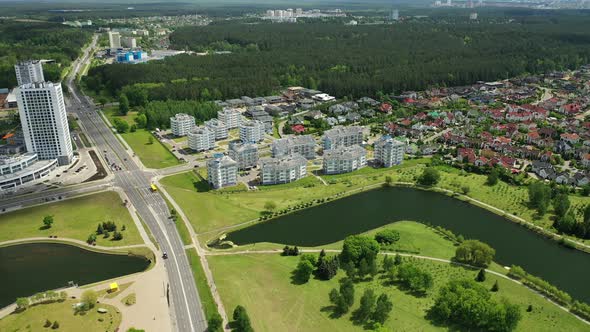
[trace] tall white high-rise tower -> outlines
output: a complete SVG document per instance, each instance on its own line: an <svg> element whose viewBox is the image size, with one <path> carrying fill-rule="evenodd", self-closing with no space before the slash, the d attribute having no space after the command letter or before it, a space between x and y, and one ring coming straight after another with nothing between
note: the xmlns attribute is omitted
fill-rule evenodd
<svg viewBox="0 0 590 332"><path fill-rule="evenodd" d="M37 60L30 60L21 62L15 65L15 69L17 81L18 86L25 84L36 83L44 82L44 77L43 72L42 65L41 61Z"/></svg>

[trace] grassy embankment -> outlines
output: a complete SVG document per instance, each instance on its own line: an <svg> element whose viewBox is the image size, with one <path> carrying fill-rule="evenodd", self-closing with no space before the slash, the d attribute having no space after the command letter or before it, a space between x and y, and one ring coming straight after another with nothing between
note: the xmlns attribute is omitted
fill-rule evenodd
<svg viewBox="0 0 590 332"><path fill-rule="evenodd" d="M71 306L77 302L76 300L65 300L67 301L47 304L41 304L33 306L20 313L12 314L0 320L0 331L74 331L97 332L114 332L122 322L122 315L115 307L105 304L99 304L93 309L82 315L79 314L75 315ZM59 325L59 329L54 330L50 328L45 328L44 325L47 319L53 322L58 321ZM109 312L102 314L97 312L97 308L105 308Z"/></svg>
<svg viewBox="0 0 590 332"><path fill-rule="evenodd" d="M107 239L97 235L96 245L112 247L131 245L144 243L128 211L123 205L119 195L113 191L94 194L10 212L0 215L0 242L35 237L46 237L53 235L63 238L68 238L85 241L91 233L95 232L99 223L110 221L115 222L120 231L123 225L127 228L122 232L123 240L113 241L112 236ZM45 230L43 223L43 217L53 215L54 222L51 228Z"/></svg>
<svg viewBox="0 0 590 332"><path fill-rule="evenodd" d="M200 239L206 241L222 232L224 227L234 226L257 219L264 210L265 203L272 200L277 206L276 211L330 196L353 193L376 186L384 182L386 176L390 176L394 182L414 182L416 177L422 172L424 159L405 161L403 165L388 169L365 168L349 174L321 176L329 185L324 185L317 179L311 176L291 184L272 186L259 186L259 191L245 191L229 193L227 189L223 192L209 191L207 185L193 171L163 178L161 182L183 210L198 233L210 232L215 234L201 235ZM550 229L552 222L552 208L541 218L537 218L534 211L527 206L528 195L526 186L514 186L500 181L496 186L486 186L486 176L482 175L465 173L449 167L439 167L441 178L437 188L461 192L463 187L470 187L467 196L506 211L546 229ZM585 205L590 204L590 198L577 195L570 195L573 210L580 219Z"/></svg>
<svg viewBox="0 0 590 332"><path fill-rule="evenodd" d="M363 329L351 322L349 313L339 318L331 318L330 303L328 297L330 290L338 287L338 280L344 276L343 270L331 281L312 280L302 285L296 285L291 282L291 274L298 262L297 257L282 257L277 254L255 254L212 256L208 257L209 264L213 272L217 288L228 314L239 304L245 306L256 331L283 331L294 330L317 331L357 331ZM450 280L460 278L475 278L477 271L445 263L419 259L415 262L432 273L434 280L434 288L425 296L415 296L394 285L390 285L379 275L371 281L360 282L355 285L355 303L351 310L358 308L360 297L364 289L371 288L378 294L387 293L394 304L393 310L385 325L389 329L397 331L446 331L449 327L433 325L426 317L428 309L431 307L440 287ZM512 281L488 273L484 285L489 289L497 279L500 291L491 295L498 299L503 297L520 307L523 318L518 325L517 331L578 331L587 330L588 326L567 312L562 310L527 288ZM432 231L418 228L424 226L410 222L402 222L398 228L401 234L400 245L416 248L423 248L422 254L438 253L442 256L450 256L454 251L453 244ZM533 312L525 312L529 305L533 306ZM496 264L494 270L500 270Z"/></svg>
<svg viewBox="0 0 590 332"><path fill-rule="evenodd" d="M173 166L180 164L179 160L159 141L146 129L138 129L134 132L129 132L121 134L121 136L127 143L133 151L141 160L145 167L158 169ZM116 115L116 107L108 107L103 110L104 114L113 125L114 118L118 118L127 122L130 126L134 124L134 117L138 114L135 112L130 112L125 116ZM153 142L149 144L149 137L153 137Z"/></svg>
<svg viewBox="0 0 590 332"><path fill-rule="evenodd" d="M217 310L217 306L214 299L209 287L205 273L203 269L198 255L195 249L191 248L186 250L186 252L193 274L195 281L196 286L202 303L205 316L207 320L212 317L212 316Z"/></svg>

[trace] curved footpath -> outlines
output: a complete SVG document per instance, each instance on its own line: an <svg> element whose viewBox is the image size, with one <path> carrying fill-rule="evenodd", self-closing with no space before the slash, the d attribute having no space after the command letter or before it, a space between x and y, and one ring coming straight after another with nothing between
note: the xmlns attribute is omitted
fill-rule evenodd
<svg viewBox="0 0 590 332"><path fill-rule="evenodd" d="M89 250L96 249L107 251L115 251L125 249L141 247L146 247L150 248L148 244L140 244L121 246L116 246L108 247L110 246L90 245L84 241L68 238L59 238L37 237L31 237L29 238L24 238L15 240L11 240L0 242L0 247L8 246L13 245L24 244L33 242L54 243L70 243Z"/></svg>
<svg viewBox="0 0 590 332"><path fill-rule="evenodd" d="M528 287L521 282L513 279L501 273L487 269L485 269L485 272L505 279L525 287L556 306L590 326L590 321L587 320L573 313L567 308L559 304L535 290ZM440 262L447 263L454 265L477 269L480 268L465 264L456 262L446 259L412 254L391 252L380 252L381 255L399 255L401 256ZM245 251L223 252L214 252L204 251L205 255L212 256L246 255L249 254L277 254L282 252L279 248L274 250ZM318 253L322 251L321 249L303 249L299 252L306 253ZM330 249L324 249L325 252L334 253L340 253L340 250Z"/></svg>

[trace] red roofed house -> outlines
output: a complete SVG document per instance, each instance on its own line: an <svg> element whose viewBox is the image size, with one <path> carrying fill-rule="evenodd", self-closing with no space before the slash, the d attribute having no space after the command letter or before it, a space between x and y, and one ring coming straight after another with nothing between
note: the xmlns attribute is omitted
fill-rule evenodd
<svg viewBox="0 0 590 332"><path fill-rule="evenodd" d="M458 148L457 151L457 159L461 162L467 162L472 163L474 162L476 158L474 150L469 148Z"/></svg>
<svg viewBox="0 0 590 332"><path fill-rule="evenodd" d="M580 138L578 134L574 133L570 134L568 133L564 133L560 135L561 140L569 143L574 144L578 143Z"/></svg>
<svg viewBox="0 0 590 332"><path fill-rule="evenodd" d="M581 162L584 167L589 168L590 168L590 154L586 154L582 156Z"/></svg>
<svg viewBox="0 0 590 332"><path fill-rule="evenodd" d="M296 124L291 127L291 129L294 133L299 134L303 133L305 131L305 127L301 124Z"/></svg>
<svg viewBox="0 0 590 332"><path fill-rule="evenodd" d="M569 114L576 114L580 112L581 111L581 107L579 104L573 103L571 104L566 104L560 107L559 110L560 113Z"/></svg>
<svg viewBox="0 0 590 332"><path fill-rule="evenodd" d="M392 105L388 103L382 103L379 108L380 111L384 113L388 113L392 111Z"/></svg>

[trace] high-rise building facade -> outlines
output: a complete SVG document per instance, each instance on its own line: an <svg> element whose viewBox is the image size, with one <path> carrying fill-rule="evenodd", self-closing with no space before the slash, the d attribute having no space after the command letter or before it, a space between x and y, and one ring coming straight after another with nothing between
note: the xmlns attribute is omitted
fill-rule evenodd
<svg viewBox="0 0 590 332"><path fill-rule="evenodd" d="M258 162L258 149L256 144L247 143L243 143L234 141L229 143L228 153L231 158L238 163L238 169L243 170L250 169L257 166Z"/></svg>
<svg viewBox="0 0 590 332"><path fill-rule="evenodd" d="M405 148L405 144L392 138L392 137L388 135L383 135L379 140L375 142L374 149L374 156L377 161L384 167L390 167L401 164L403 160L404 152Z"/></svg>
<svg viewBox="0 0 590 332"><path fill-rule="evenodd" d="M15 69L18 87L25 84L37 83L45 82L41 61L37 60L32 60L28 61L21 62L15 65Z"/></svg>
<svg viewBox="0 0 590 332"><path fill-rule="evenodd" d="M120 32L115 32L111 31L109 32L108 33L109 42L109 46L112 50L112 48L121 48L121 37L119 33Z"/></svg>
<svg viewBox="0 0 590 332"><path fill-rule="evenodd" d="M256 120L251 120L253 121L243 122L240 126L240 138L243 143L257 143L263 140L265 136L265 126L263 122Z"/></svg>
<svg viewBox="0 0 590 332"><path fill-rule="evenodd" d="M190 131L194 129L196 125L195 123L195 119L193 116L183 113L177 113L174 117L170 117L170 123L172 134L179 137L186 136Z"/></svg>
<svg viewBox="0 0 590 332"><path fill-rule="evenodd" d="M218 189L223 187L236 185L237 183L238 164L234 160L227 156L222 156L209 160L207 164L208 181L213 188Z"/></svg>
<svg viewBox="0 0 590 332"><path fill-rule="evenodd" d="M218 112L218 120L225 123L228 129L239 128L242 122L241 119L241 114L239 110L231 108L224 108L223 110Z"/></svg>
<svg viewBox="0 0 590 332"><path fill-rule="evenodd" d="M216 119L210 119L204 123L206 127L207 127L215 133L215 140L220 140L228 138L229 134L228 128L227 127L225 123Z"/></svg>
<svg viewBox="0 0 590 332"><path fill-rule="evenodd" d="M22 128L25 139L27 151L37 153L39 159L43 160L52 159L57 159L60 165L66 165L72 162L73 155L73 151L66 111L61 84L48 82L34 83L21 85L17 90L17 100Z"/></svg>
<svg viewBox="0 0 590 332"><path fill-rule="evenodd" d="M191 130L188 134L188 147L195 151L204 151L212 149L215 147L215 133L207 127L198 127Z"/></svg>

